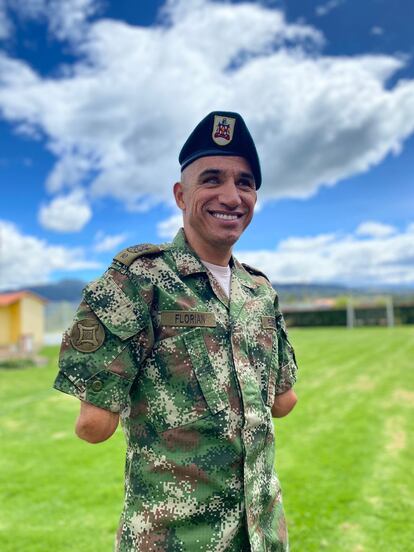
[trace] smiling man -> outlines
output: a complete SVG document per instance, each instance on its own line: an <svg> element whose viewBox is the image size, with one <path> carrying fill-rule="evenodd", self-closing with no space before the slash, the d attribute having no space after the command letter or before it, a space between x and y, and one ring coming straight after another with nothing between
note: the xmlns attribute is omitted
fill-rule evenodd
<svg viewBox="0 0 414 552"><path fill-rule="evenodd" d="M229 112L212 112L199 123L184 144L179 157L183 177L174 186L174 197L183 214L183 226L171 244L133 246L119 253L103 276L87 286L71 330L64 334L55 388L78 397L82 404L75 431L79 437L94 444L112 436L121 418L128 445L125 478L125 501L115 545L117 551L262 552L289 550L279 483L274 468L274 435L272 417L286 416L297 402L293 388L297 369L294 353L289 341L275 291L263 273L235 260L231 249L251 221L261 181L260 165L254 142L240 114Z"/></svg>
<svg viewBox="0 0 414 552"><path fill-rule="evenodd" d="M174 193L177 205L183 212L183 219L186 238L202 260L208 260L222 266L228 266L231 255L231 249L251 220L257 196L254 177L251 171L248 161L243 158L234 156L223 157L219 156L200 157L182 171L182 181L175 184Z"/></svg>

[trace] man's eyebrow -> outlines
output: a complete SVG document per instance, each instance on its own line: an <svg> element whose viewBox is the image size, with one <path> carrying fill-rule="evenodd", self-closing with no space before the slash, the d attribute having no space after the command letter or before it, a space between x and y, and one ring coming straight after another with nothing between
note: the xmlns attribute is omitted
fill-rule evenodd
<svg viewBox="0 0 414 552"><path fill-rule="evenodd" d="M205 176L216 175L223 174L221 173L225 172L219 169L215 169L211 168L212 169L206 169L199 174L199 178L203 178Z"/></svg>
<svg viewBox="0 0 414 552"><path fill-rule="evenodd" d="M254 175L252 173L248 172L241 172L239 176L243 178L246 178L254 180Z"/></svg>
<svg viewBox="0 0 414 552"><path fill-rule="evenodd" d="M210 168L211 169L206 169L199 174L199 178L202 178L206 176L225 174L226 172L225 170ZM253 180L254 180L254 176L251 172L241 171L238 176L242 178L247 178Z"/></svg>

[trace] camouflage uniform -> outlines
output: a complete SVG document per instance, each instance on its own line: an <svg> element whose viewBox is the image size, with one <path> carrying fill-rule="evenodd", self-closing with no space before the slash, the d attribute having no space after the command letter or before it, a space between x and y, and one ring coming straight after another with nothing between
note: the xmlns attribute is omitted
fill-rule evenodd
<svg viewBox="0 0 414 552"><path fill-rule="evenodd" d="M56 388L102 408L120 413L128 445L125 484L125 502L117 538L116 550L120 552L139 551L252 551L288 551L287 536L279 483L274 470L274 434L271 410L275 395L287 391L294 383L297 370L293 350L288 341L276 294L264 276L232 258L231 296L229 301L216 280L189 247L182 229L171 244L130 248L118 255L104 275L87 286L72 329L64 335L60 359L60 370L55 383Z"/></svg>

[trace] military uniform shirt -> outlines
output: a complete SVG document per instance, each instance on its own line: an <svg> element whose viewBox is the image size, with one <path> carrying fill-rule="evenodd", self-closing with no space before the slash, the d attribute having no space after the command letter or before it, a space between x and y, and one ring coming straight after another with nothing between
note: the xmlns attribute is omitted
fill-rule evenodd
<svg viewBox="0 0 414 552"><path fill-rule="evenodd" d="M116 551L242 552L288 551L287 536L279 483L274 469L275 449L271 409L276 395L289 390L295 381L297 369L293 350L288 340L276 293L263 275L232 258L231 294L229 299L212 275L186 242L184 233L181 229L172 243L156 246L147 245L129 248L115 258L111 266L102 277L87 286L72 328L64 334L55 388L102 408L120 413L127 444L124 506L116 541Z"/></svg>

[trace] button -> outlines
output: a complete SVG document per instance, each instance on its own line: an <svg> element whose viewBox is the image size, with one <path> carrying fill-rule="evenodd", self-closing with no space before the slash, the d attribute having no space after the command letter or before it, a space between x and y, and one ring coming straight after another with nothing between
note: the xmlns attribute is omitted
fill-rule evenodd
<svg viewBox="0 0 414 552"><path fill-rule="evenodd" d="M103 385L102 381L98 380L94 380L91 385L92 390L96 392L102 391Z"/></svg>

